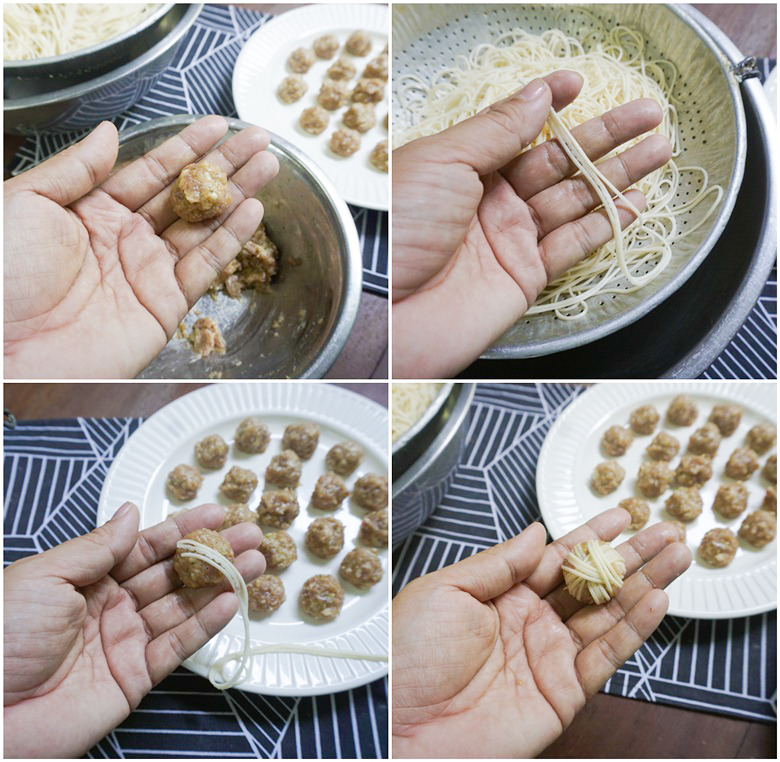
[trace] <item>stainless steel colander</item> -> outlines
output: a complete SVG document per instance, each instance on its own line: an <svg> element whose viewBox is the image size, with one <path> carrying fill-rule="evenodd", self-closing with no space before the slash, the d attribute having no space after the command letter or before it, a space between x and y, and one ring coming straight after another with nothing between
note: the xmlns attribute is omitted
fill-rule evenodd
<svg viewBox="0 0 780 762"><path fill-rule="evenodd" d="M673 293L693 274L720 236L733 209L743 175L746 153L745 120L737 77L732 71L732 63L709 36L681 6L640 4L632 5L394 5L393 10L393 77L396 84L405 75L414 74L427 78L455 62L457 55L467 55L477 45L490 42L503 33L517 27L537 35L554 27L581 39L593 26L592 15L608 29L617 24L625 25L644 36L648 56L672 60L680 74L672 94L681 105L678 110L682 152L677 164L703 166L709 174L710 182L724 187L724 196L712 217L693 234L673 244L673 261L652 283L631 294L597 295L588 301L589 313L578 321L563 321L549 313L524 317L502 336L482 357L495 359L532 357L557 352L593 342L639 319ZM407 125L411 115L403 112L398 96L393 99L393 124ZM707 209L705 204L691 211L683 224L694 226ZM679 195L691 191L690 182L681 184Z"/></svg>

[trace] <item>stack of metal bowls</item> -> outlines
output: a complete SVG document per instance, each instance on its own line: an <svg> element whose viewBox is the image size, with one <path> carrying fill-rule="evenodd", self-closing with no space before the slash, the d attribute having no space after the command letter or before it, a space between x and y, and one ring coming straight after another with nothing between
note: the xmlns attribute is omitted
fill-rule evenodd
<svg viewBox="0 0 780 762"><path fill-rule="evenodd" d="M393 444L392 455L393 472L392 501L393 521L392 525L393 545L397 546L427 520L438 505L452 482L464 449L469 413L476 389L476 384L449 383L443 385L434 401L419 420Z"/></svg>
<svg viewBox="0 0 780 762"><path fill-rule="evenodd" d="M102 43L77 51L52 57L25 61L4 61L4 128L6 132L25 135L40 132L68 132L90 128L125 111L146 95L172 61L180 44L200 13L203 4L161 4L158 9L133 28Z"/></svg>

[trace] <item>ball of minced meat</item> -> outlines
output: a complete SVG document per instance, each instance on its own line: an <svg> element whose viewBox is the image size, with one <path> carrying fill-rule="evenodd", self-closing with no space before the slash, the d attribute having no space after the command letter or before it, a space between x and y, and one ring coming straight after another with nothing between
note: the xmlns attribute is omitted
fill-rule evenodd
<svg viewBox="0 0 780 762"><path fill-rule="evenodd" d="M258 484L258 479L256 475L253 471L236 466L233 466L226 475L220 487L221 492L227 497L238 502L247 503Z"/></svg>
<svg viewBox="0 0 780 762"><path fill-rule="evenodd" d="M317 38L313 43L312 48L317 57L324 59L331 59L339 49L340 45L337 37L332 34L326 34Z"/></svg>
<svg viewBox="0 0 780 762"><path fill-rule="evenodd" d="M287 64L291 71L300 74L306 73L316 61L314 51L304 48L298 48L288 57Z"/></svg>
<svg viewBox="0 0 780 762"><path fill-rule="evenodd" d="M341 57L331 66L327 69L327 78L334 80L348 80L355 76L356 72L356 68L348 59Z"/></svg>
<svg viewBox="0 0 780 762"><path fill-rule="evenodd" d="M725 474L730 478L741 481L748 479L759 467L758 457L754 451L747 447L739 447L731 455L725 466Z"/></svg>
<svg viewBox="0 0 780 762"><path fill-rule="evenodd" d="M222 437L218 433L207 437L195 444L196 461L204 468L217 469L222 468L225 464L229 450L228 446Z"/></svg>
<svg viewBox="0 0 780 762"><path fill-rule="evenodd" d="M317 97L317 103L323 108L331 111L339 108L349 101L349 88L346 82L342 80L325 79L321 86L320 91Z"/></svg>
<svg viewBox="0 0 780 762"><path fill-rule="evenodd" d="M660 418L654 406L650 405L644 405L632 412L630 418L630 424L633 431L638 434L643 435L648 435L653 432Z"/></svg>
<svg viewBox="0 0 780 762"><path fill-rule="evenodd" d="M293 74L284 78L277 89L277 93L280 99L286 103L291 103L299 100L308 90L308 85L302 76L298 74Z"/></svg>
<svg viewBox="0 0 780 762"><path fill-rule="evenodd" d="M232 200L226 172L212 162L204 161L185 166L172 187L171 202L174 213L182 219L189 222L198 222L219 216L230 207Z"/></svg>
<svg viewBox="0 0 780 762"><path fill-rule="evenodd" d="M646 450L647 455L654 460L666 461L667 462L673 459L678 453L680 448L680 444L676 438L666 432L660 431L654 438Z"/></svg>
<svg viewBox="0 0 780 762"><path fill-rule="evenodd" d="M378 143L372 151L369 158L372 165L378 170L382 172L388 172L388 140L383 140Z"/></svg>
<svg viewBox="0 0 780 762"><path fill-rule="evenodd" d="M235 439L236 447L242 452L250 454L256 454L263 453L270 442L270 433L267 426L258 419L253 417L249 417L241 422L236 430Z"/></svg>
<svg viewBox="0 0 780 762"><path fill-rule="evenodd" d="M286 599L284 587L282 580L274 575L264 574L257 578L247 585L247 589L249 600L249 609L254 612L267 615L278 609Z"/></svg>
<svg viewBox="0 0 780 762"><path fill-rule="evenodd" d="M686 541L686 531L684 523L676 519L672 519L665 522L674 526L678 530L679 536L679 541L685 543Z"/></svg>
<svg viewBox="0 0 780 762"><path fill-rule="evenodd" d="M266 561L266 568L270 571L279 571L288 568L297 558L297 548L294 540L286 531L278 531L269 533L265 535L259 549Z"/></svg>
<svg viewBox="0 0 780 762"><path fill-rule="evenodd" d="M293 424L286 427L282 441L282 450L292 450L302 459L309 459L313 455L317 448L319 440L320 432L319 426L315 423L303 423L299 424Z"/></svg>
<svg viewBox="0 0 780 762"><path fill-rule="evenodd" d="M728 404L714 405L708 420L717 426L722 436L729 436L734 433L738 427L741 420L742 412L741 408L735 405Z"/></svg>
<svg viewBox="0 0 780 762"><path fill-rule="evenodd" d="M755 426L750 429L746 437L746 442L749 448L760 455L765 454L772 446L776 440L776 427L770 423L763 423Z"/></svg>
<svg viewBox="0 0 780 762"><path fill-rule="evenodd" d="M290 489L282 489L265 492L257 509L258 523L280 529L288 529L299 514L300 508L294 491Z"/></svg>
<svg viewBox="0 0 780 762"><path fill-rule="evenodd" d="M388 510L384 508L379 510L373 511L367 514L362 521L359 533L359 539L363 544L379 548L383 548L388 546Z"/></svg>
<svg viewBox="0 0 780 762"><path fill-rule="evenodd" d="M344 558L339 569L339 574L342 579L360 589L367 589L381 581L383 574L381 561L376 550L369 548L356 548L348 553Z"/></svg>
<svg viewBox="0 0 780 762"><path fill-rule="evenodd" d="M703 502L699 491L694 487L678 487L665 502L665 506L668 513L677 519L687 522L692 521L702 513Z"/></svg>
<svg viewBox="0 0 780 762"><path fill-rule="evenodd" d="M637 530L643 527L648 521L650 514L650 509L646 501L642 498L630 497L619 502L618 507L627 511L631 517L631 521L628 530Z"/></svg>
<svg viewBox="0 0 780 762"><path fill-rule="evenodd" d="M218 584L223 578L223 573L199 559L183 557L188 551L177 548L173 561L173 566L183 585L189 588L199 588ZM232 563L235 559L234 551L227 540L215 531L206 528L196 530L186 535L183 539L191 540L202 544L212 549L223 556Z"/></svg>
<svg viewBox="0 0 780 762"><path fill-rule="evenodd" d="M329 143L330 148L333 153L339 156L346 157L355 153L360 147L360 136L357 131L345 128L340 128L332 133Z"/></svg>
<svg viewBox="0 0 780 762"><path fill-rule="evenodd" d="M329 115L327 111L320 106L314 106L304 109L300 118L300 126L308 133L314 135L321 134L327 127L329 123Z"/></svg>
<svg viewBox="0 0 780 762"><path fill-rule="evenodd" d="M609 428L604 434L601 441L601 445L604 452L610 456L621 456L627 451L633 440L633 436L630 430L616 425Z"/></svg>
<svg viewBox="0 0 780 762"><path fill-rule="evenodd" d="M776 487L769 487L767 490L760 509L776 513L777 513L777 506Z"/></svg>
<svg viewBox="0 0 780 762"><path fill-rule="evenodd" d="M712 509L726 518L733 519L740 515L747 508L748 491L742 483L722 485L718 489Z"/></svg>
<svg viewBox="0 0 780 762"><path fill-rule="evenodd" d="M203 477L197 469L185 464L181 464L174 468L169 474L167 480L167 488L169 493L176 499L181 501L194 499L203 481Z"/></svg>
<svg viewBox="0 0 780 762"><path fill-rule="evenodd" d="M380 54L379 56L368 63L363 72L362 78L371 79L377 79L388 80L388 56L385 54Z"/></svg>
<svg viewBox="0 0 780 762"><path fill-rule="evenodd" d="M776 535L776 513L763 510L757 510L747 516L743 522L738 532L739 536L752 545L756 547L763 547L773 540Z"/></svg>
<svg viewBox="0 0 780 762"><path fill-rule="evenodd" d="M213 318L207 317L201 317L194 323L190 339L194 353L201 358L205 358L213 354L224 355L226 350L226 344L221 332L219 326Z"/></svg>
<svg viewBox="0 0 780 762"><path fill-rule="evenodd" d="M301 608L306 615L318 621L331 621L339 615L345 596L345 592L335 577L328 575L315 575L305 582L300 595L299 601Z"/></svg>
<svg viewBox="0 0 780 762"><path fill-rule="evenodd" d="M225 509L225 518L220 528L221 531L241 523L257 523L257 516L256 512L250 509L246 503L234 503L229 505Z"/></svg>
<svg viewBox="0 0 780 762"><path fill-rule="evenodd" d="M386 477L376 474L370 473L362 476L356 481L353 489L352 498L359 506L368 510L373 511L386 507L388 504L388 481Z"/></svg>
<svg viewBox="0 0 780 762"><path fill-rule="evenodd" d="M345 498L349 495L349 491L346 486L342 478L332 472L329 472L319 477L311 498L311 505L314 509L329 511L337 510Z"/></svg>
<svg viewBox="0 0 780 762"><path fill-rule="evenodd" d="M666 462L662 461L652 461L648 462L643 462L640 466L637 479L637 487L642 494L647 497L654 498L659 496L665 492L673 478L673 473Z"/></svg>
<svg viewBox="0 0 780 762"><path fill-rule="evenodd" d="M716 454L721 441L721 435L717 426L712 423L707 423L691 435L688 445L688 451L694 454L705 454L712 457Z"/></svg>
<svg viewBox="0 0 780 762"><path fill-rule="evenodd" d="M302 470L302 465L299 457L293 450L287 449L272 458L265 475L266 481L277 486L290 488L297 487L299 483Z"/></svg>
<svg viewBox="0 0 780 762"><path fill-rule="evenodd" d="M725 567L732 561L738 548L738 540L730 530L723 528L718 528L710 530L706 533L699 548L699 555L702 560L715 567Z"/></svg>
<svg viewBox="0 0 780 762"><path fill-rule="evenodd" d="M326 465L328 469L343 477L348 476L355 471L362 461L363 455L363 449L356 443L352 441L344 441L333 446L326 455Z"/></svg>
<svg viewBox="0 0 780 762"><path fill-rule="evenodd" d="M361 133L365 133L376 125L376 117L374 108L372 104L360 103L355 103L348 108L344 113L343 117L343 122L346 127L356 130Z"/></svg>
<svg viewBox="0 0 780 762"><path fill-rule="evenodd" d="M370 52L372 45L370 37L364 30L357 30L349 36L345 44L345 49L349 54L360 57L366 56Z"/></svg>
<svg viewBox="0 0 780 762"><path fill-rule="evenodd" d="M625 471L617 461L610 460L597 465L591 477L591 485L594 491L600 495L605 495L615 491L621 484L625 476Z"/></svg>
<svg viewBox="0 0 780 762"><path fill-rule="evenodd" d="M360 78L350 96L352 101L356 103L375 103L379 102L384 98L385 88L385 82L377 78Z"/></svg>
<svg viewBox="0 0 780 762"><path fill-rule="evenodd" d="M678 395L671 402L666 414L667 420L672 423L679 426L689 426L694 422L698 415L698 408L692 399L686 395Z"/></svg>
<svg viewBox="0 0 780 762"><path fill-rule="evenodd" d="M336 519L331 517L322 517L314 520L308 528L305 541L306 547L313 555L323 559L333 558L342 550L344 543L344 525Z"/></svg>
<svg viewBox="0 0 780 762"><path fill-rule="evenodd" d="M692 486L704 484L712 477L712 462L709 456L705 455L696 455L686 454L682 458L675 472L675 480L678 485L683 486Z"/></svg>
<svg viewBox="0 0 780 762"><path fill-rule="evenodd" d="M772 483L776 484L777 480L777 471L776 464L777 458L776 454L772 454L767 460L761 472L762 477Z"/></svg>

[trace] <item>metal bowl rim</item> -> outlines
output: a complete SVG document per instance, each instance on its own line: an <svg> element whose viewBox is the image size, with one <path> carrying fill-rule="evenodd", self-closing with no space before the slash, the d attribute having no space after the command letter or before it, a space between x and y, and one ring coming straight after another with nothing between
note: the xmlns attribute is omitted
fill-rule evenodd
<svg viewBox="0 0 780 762"><path fill-rule="evenodd" d="M404 448L432 419L441 409L452 392L454 386L454 382L443 383L432 403L426 409L422 417L416 421L409 429L392 444L392 454L394 456Z"/></svg>

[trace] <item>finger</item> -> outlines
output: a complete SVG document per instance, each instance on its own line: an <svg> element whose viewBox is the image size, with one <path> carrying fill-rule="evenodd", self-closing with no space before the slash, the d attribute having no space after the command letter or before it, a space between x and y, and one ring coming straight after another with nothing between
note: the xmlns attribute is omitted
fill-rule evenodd
<svg viewBox="0 0 780 762"><path fill-rule="evenodd" d="M94 583L107 575L112 569L121 564L132 551L135 543L140 517L137 507L129 502L122 505L109 521L88 534L68 541L44 552L52 576L57 576L77 587L83 587Z"/></svg>
<svg viewBox="0 0 780 762"><path fill-rule="evenodd" d="M263 218L263 206L257 199L251 198L244 201L207 240L187 253L175 267L176 277L190 308L204 294L216 277L220 275L229 262L238 255L243 245L256 230Z"/></svg>
<svg viewBox="0 0 780 762"><path fill-rule="evenodd" d="M243 185L247 190L253 189L250 195L254 195L267 180L268 174L272 178L276 172L269 173L264 163L279 167L274 157L268 159L264 154L270 142L270 136L266 131L258 127L249 127L237 133L201 158L197 157L193 161L209 161L222 169L230 179L231 195L235 192L230 209L235 208L245 197L241 191L241 187L232 182L233 176L249 163L254 162L243 175ZM157 234L161 234L170 226L177 222L178 229L186 225L201 227L204 223L185 223L174 213L170 200L170 195L173 183L178 175L178 171L171 179L170 183L160 190L156 195L141 206L138 211L149 223ZM216 219L223 219L231 212L229 210ZM258 175L253 181L251 172ZM207 224L204 231L208 232Z"/></svg>
<svg viewBox="0 0 780 762"><path fill-rule="evenodd" d="M564 180L532 197L528 202L534 211L540 238L568 222L578 219L601 204L601 200L590 183L581 175L574 178ZM600 171L620 192L624 191L646 175L665 165L672 158L672 144L663 136L653 135L619 155L608 160L599 166Z"/></svg>
<svg viewBox="0 0 780 762"><path fill-rule="evenodd" d="M114 568L112 575L117 582L121 583L169 557L175 552L177 542L186 534L200 528L217 529L224 520L224 508L215 504L204 504L175 516L168 517L166 520L139 533L134 547L125 560Z"/></svg>
<svg viewBox="0 0 780 762"><path fill-rule="evenodd" d="M593 252L613 238L613 229L605 211L600 209L581 218L565 224L550 233L539 242L540 255L545 262L549 280L556 278L582 259ZM636 218L635 210L626 207L623 201L615 200L621 229L628 227ZM644 195L636 190L630 190L623 195L640 213L646 208L646 202Z"/></svg>
<svg viewBox="0 0 780 762"><path fill-rule="evenodd" d="M244 200L252 198L278 174L279 163L276 157L268 151L261 151L250 158L230 179L229 183L232 200L231 206L221 216L198 223L188 223L182 220L178 220L172 224L160 236L169 244L168 249L174 251L179 259L207 240L240 205Z"/></svg>
<svg viewBox="0 0 780 762"><path fill-rule="evenodd" d="M122 587L134 598L138 611L182 586L181 582L173 566L173 549L169 557L142 571L138 574L122 583ZM220 533L230 544L236 557L249 550L258 548L262 541L262 532L256 524L242 523L227 529Z"/></svg>
<svg viewBox="0 0 780 762"><path fill-rule="evenodd" d="M652 99L639 99L611 110L572 129L572 134L590 159L594 161L608 154L619 146L658 126L663 117L662 108ZM550 140L522 154L505 166L501 171L519 196L526 200L545 189L576 173L578 168L573 165L557 140Z"/></svg>
<svg viewBox="0 0 780 762"><path fill-rule="evenodd" d="M586 646L605 634L621 620L650 591L654 589L663 590L689 568L693 555L687 546L679 542L666 546L657 554L628 576L623 586L616 596L604 606L586 606L567 618L566 612L561 614L570 630L576 634L577 640L582 646ZM572 602L571 608L576 601L567 594L564 595ZM558 612L558 606L553 606ZM562 594L561 601L565 600Z"/></svg>
<svg viewBox="0 0 780 762"><path fill-rule="evenodd" d="M227 133L228 125L222 116L207 116L187 126L179 133L118 171L102 185L102 189L118 202L132 211L138 210L151 199L170 186L185 166L197 160L213 147Z"/></svg>
<svg viewBox="0 0 780 762"><path fill-rule="evenodd" d="M145 622L147 630L154 639L166 631L178 626L201 610L223 592L232 592L233 588L226 579L220 584L198 589L180 588L153 601L139 612ZM267 564L263 556L257 549L250 549L237 556L234 564L247 584L264 573Z"/></svg>
<svg viewBox="0 0 780 762"><path fill-rule="evenodd" d="M668 608L668 598L665 591L654 589L647 592L616 625L581 651L575 659L575 664L583 690L589 696L598 692L607 680L637 651L660 624Z"/></svg>
<svg viewBox="0 0 780 762"><path fill-rule="evenodd" d="M480 601L487 601L505 592L529 576L538 563L543 553L546 535L544 528L540 523L534 523L524 530L520 535L436 572L436 584L455 587L468 593Z"/></svg>
<svg viewBox="0 0 780 762"><path fill-rule="evenodd" d="M116 127L109 122L103 122L82 140L46 161L19 176L8 181L8 187L17 190L31 190L63 206L74 202L91 191L106 179L116 161L118 150L118 140Z"/></svg>
<svg viewBox="0 0 780 762"><path fill-rule="evenodd" d="M518 92L490 106L474 116L428 139L446 161L461 161L472 167L481 175L497 170L515 157L540 134L548 117L551 107L555 101L564 101L572 91L579 92L583 79L574 72L558 72L543 79L535 79Z"/></svg>

